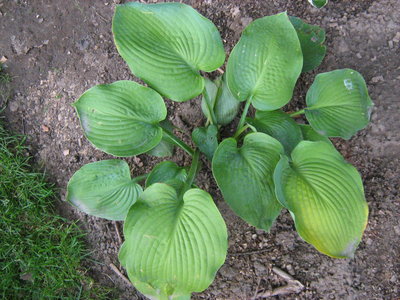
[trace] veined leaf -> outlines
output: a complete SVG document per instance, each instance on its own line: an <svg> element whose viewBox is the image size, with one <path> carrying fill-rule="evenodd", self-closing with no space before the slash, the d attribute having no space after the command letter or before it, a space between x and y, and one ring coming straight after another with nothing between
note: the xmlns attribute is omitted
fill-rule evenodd
<svg viewBox="0 0 400 300"><path fill-rule="evenodd" d="M274 177L277 198L291 213L294 219L297 231L304 240L311 244L319 251L330 256L340 258L352 257L355 250L360 241L367 223L368 213L368 207L365 199L361 177L355 168L344 160L342 156L332 146L325 142L317 142L303 141L292 151L292 162L286 157L282 157L275 170Z"/></svg>
<svg viewBox="0 0 400 300"><path fill-rule="evenodd" d="M303 57L303 65L302 72L307 72L312 70L320 65L322 61L325 56L326 50L326 46L323 44L325 40L325 31L320 27L315 25L311 25L306 23L301 19L297 17L289 16L289 18L297 33L301 46Z"/></svg>
<svg viewBox="0 0 400 300"><path fill-rule="evenodd" d="M312 5L317 8L321 8L325 6L328 2L328 0L308 0L308 2Z"/></svg>
<svg viewBox="0 0 400 300"><path fill-rule="evenodd" d="M225 54L222 42L218 31L214 24L191 7L181 3L170 3L144 4L137 2L131 2L126 4L117 6L113 21L113 32L116 46L120 54L127 63L133 73L163 95L175 101L185 101L195 97L203 91L204 85L204 78L199 74L200 70L208 72L214 71L224 63Z"/></svg>
<svg viewBox="0 0 400 300"><path fill-rule="evenodd" d="M275 110L287 104L291 98L295 84L301 72L303 64L303 57L299 40L297 34L290 21L286 13L281 13L276 15L264 17L256 20L251 23L245 28L239 41L232 51L228 62L226 75L229 88L234 96L240 101L243 101L251 98L251 102L256 109L265 111Z"/></svg>
<svg viewBox="0 0 400 300"><path fill-rule="evenodd" d="M332 143L328 137L322 135L317 132L309 125L302 124L298 124L302 132L303 138L304 140L311 141L322 141L327 143L334 147Z"/></svg>
<svg viewBox="0 0 400 300"><path fill-rule="evenodd" d="M81 125L87 138L94 146L107 153L117 156L125 157L140 154L148 151L157 145L162 139L163 131L159 124L159 122L165 119L167 114L166 108L163 100L159 94L153 90L131 81L118 81L111 84L98 85L93 87L84 93L73 105L76 109L80 119Z"/></svg>
<svg viewBox="0 0 400 300"><path fill-rule="evenodd" d="M155 183L165 183L173 187L178 191L180 191L186 179L187 175L185 168L179 166L175 163L171 161L163 161L155 166L150 173L146 180L146 185L145 183L146 188L150 186Z"/></svg>
<svg viewBox="0 0 400 300"><path fill-rule="evenodd" d="M68 183L66 200L87 214L112 220L124 220L130 207L135 203L142 190L141 186L131 179L129 167L125 161L113 159L86 164L73 175Z"/></svg>
<svg viewBox="0 0 400 300"><path fill-rule="evenodd" d="M130 209L124 225L124 231L125 241L122 246L119 255L120 262L127 270L130 279L136 288L144 294L162 299L168 299L179 296L184 296L194 292L200 292L207 288L213 280L217 271L223 265L227 251L227 230L224 222L210 195L201 189L189 189L180 200L175 189L165 184L155 183L145 190L135 205Z"/></svg>
<svg viewBox="0 0 400 300"><path fill-rule="evenodd" d="M172 140L167 135L163 134L162 140L160 142L157 146L153 148L149 151L146 153L157 157L173 156L174 147L174 144ZM166 120L161 121L159 124L161 127L166 129L170 131L171 132L173 131L174 127L171 122L166 119Z"/></svg>
<svg viewBox="0 0 400 300"><path fill-rule="evenodd" d="M315 80L307 93L306 100L307 106L305 109L305 114L307 119L314 130L323 135L330 137L341 137L347 140L359 130L365 128L369 121L373 104L369 96L365 82L360 73L350 69L341 69L317 75Z"/></svg>
<svg viewBox="0 0 400 300"><path fill-rule="evenodd" d="M218 128L214 125L210 125L207 127L203 127L195 128L193 132L192 133L192 137L193 141L200 150L203 154L204 153L209 160L212 160L214 153L218 146Z"/></svg>
<svg viewBox="0 0 400 300"><path fill-rule="evenodd" d="M225 200L236 214L247 222L256 227L268 231L272 225L273 222L280 213L281 207L275 196L273 180L272 176L276 165L283 151L282 145L275 139L263 133L251 133L245 136L242 147L238 148L236 140L232 138L225 139L219 146L214 155L212 163L212 171Z"/></svg>
<svg viewBox="0 0 400 300"><path fill-rule="evenodd" d="M254 119L250 118L246 119L249 124L255 127L257 131L265 133L273 137L279 141L283 146L286 152L289 156L293 149L302 139L302 134L301 130L299 126L289 115L282 111L278 110L276 111L257 111Z"/></svg>

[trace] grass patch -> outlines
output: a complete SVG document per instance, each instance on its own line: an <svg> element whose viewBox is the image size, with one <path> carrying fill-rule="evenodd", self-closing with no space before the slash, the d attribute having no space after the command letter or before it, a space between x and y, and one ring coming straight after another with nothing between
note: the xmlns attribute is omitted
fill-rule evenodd
<svg viewBox="0 0 400 300"><path fill-rule="evenodd" d="M84 234L75 223L71 223L54 213L53 208L55 197L54 187L47 183L43 174L31 171L23 136L10 136L0 123L0 209L1 213L0 224L0 299L107 299L111 296L109 290L98 286L86 275L84 270L81 266L82 261L88 253L82 238Z"/></svg>

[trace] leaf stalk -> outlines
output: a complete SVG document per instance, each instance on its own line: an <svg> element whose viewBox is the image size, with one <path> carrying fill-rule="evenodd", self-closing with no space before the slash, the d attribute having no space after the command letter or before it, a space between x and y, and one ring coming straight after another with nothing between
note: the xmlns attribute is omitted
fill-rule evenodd
<svg viewBox="0 0 400 300"><path fill-rule="evenodd" d="M176 136L170 131L164 128L163 129L164 134L170 138L177 146L181 148L185 151L190 155L193 156L195 151L188 145Z"/></svg>
<svg viewBox="0 0 400 300"><path fill-rule="evenodd" d="M205 98L206 105L209 112L210 116L211 119L209 119L211 123L216 125L217 124L217 120L214 112L214 108L210 106L211 102L210 98L207 91L206 87L204 87L203 92L204 93L202 93Z"/></svg>
<svg viewBox="0 0 400 300"><path fill-rule="evenodd" d="M192 185L194 180L198 173L201 167L201 164L199 160L200 154L199 150L197 148L193 155L192 162L188 175L181 193L181 197L187 190L189 190Z"/></svg>
<svg viewBox="0 0 400 300"><path fill-rule="evenodd" d="M239 122L238 125L237 129L234 135L235 138L239 136L243 131L242 129L244 125L246 116L247 116L248 111L252 100L252 96L250 96L247 100L243 111Z"/></svg>
<svg viewBox="0 0 400 300"><path fill-rule="evenodd" d="M305 113L305 109L301 109L303 110L300 110L296 112L290 113L289 115L290 117L294 117Z"/></svg>

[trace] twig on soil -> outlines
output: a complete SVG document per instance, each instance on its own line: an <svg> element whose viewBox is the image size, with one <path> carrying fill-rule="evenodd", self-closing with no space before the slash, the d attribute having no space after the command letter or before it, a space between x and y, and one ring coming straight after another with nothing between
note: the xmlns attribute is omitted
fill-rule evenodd
<svg viewBox="0 0 400 300"><path fill-rule="evenodd" d="M279 287L270 291L268 291L262 292L257 294L253 299L264 298L280 295L285 295L293 293L297 293L301 292L304 288L304 285L282 270L276 267L274 267L272 271L281 277L286 281L289 283L285 286L281 287Z"/></svg>
<svg viewBox="0 0 400 300"><path fill-rule="evenodd" d="M217 69L217 70L220 74L224 74L224 71L220 68Z"/></svg>
<svg viewBox="0 0 400 300"><path fill-rule="evenodd" d="M124 276L121 272L114 264L110 263L109 265L112 270L127 284L131 286L132 284L127 277Z"/></svg>
<svg viewBox="0 0 400 300"><path fill-rule="evenodd" d="M120 246L123 242L118 226L117 221L112 222L114 223L114 226L117 234L118 240L120 244Z"/></svg>
<svg viewBox="0 0 400 300"><path fill-rule="evenodd" d="M252 299L256 299L257 295L258 295L259 287L261 282L261 278L259 278L256 289L254 293L254 295Z"/></svg>

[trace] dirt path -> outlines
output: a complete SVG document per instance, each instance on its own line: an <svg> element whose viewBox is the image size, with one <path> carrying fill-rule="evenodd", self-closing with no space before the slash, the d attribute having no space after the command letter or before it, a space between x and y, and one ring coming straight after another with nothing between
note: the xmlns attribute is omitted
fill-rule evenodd
<svg viewBox="0 0 400 300"><path fill-rule="evenodd" d="M194 1L185 1L217 24L229 52L237 40L243 27L253 19L287 10L289 14L296 15L327 29L328 55L318 72L347 67L354 68L363 74L368 84L371 97L375 103L371 125L348 142L336 141L339 151L362 172L370 214L369 224L355 258L351 260L337 260L321 255L299 238L288 213L284 211L270 233L263 233L247 225L233 214L222 201L209 172L204 169L198 183L213 195L228 225L230 235L229 254L213 285L203 293L194 296L199 299L249 299L258 290L268 290L286 283L272 271L272 267L279 267L304 284L305 288L300 294L287 296L287 299L393 299L400 296L400 203L399 198L400 176L400 123L398 115L400 110L400 47L400 0L353 0L331 1L326 9L316 10L302 0L212 1ZM53 0L0 0L0 56L6 56L9 73L13 76L14 94L5 113L11 129L28 134L32 154L59 186L63 195L70 176L83 164L109 157L94 149L84 137L71 104L80 94L93 85L133 78L113 45L111 33L111 20L115 1ZM118 265L117 254L119 243L113 223L83 215L64 204L60 204L61 213L73 219L79 218L89 233L88 239L94 251L94 257L101 263L91 266L95 276L105 284L118 286L123 290L121 298L132 299L133 291L108 267L109 262ZM198 101L193 100L189 102L168 104L170 118L174 124L189 131L203 122ZM305 74L299 82L291 109L303 105L305 93L316 73ZM135 174L146 173L157 161L142 155L128 160ZM179 149L172 160L184 165L191 160Z"/></svg>

